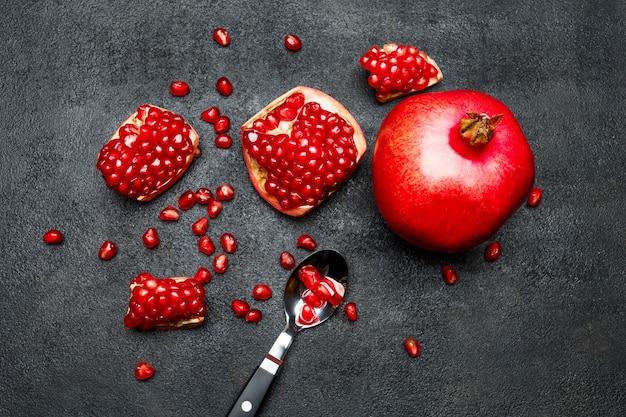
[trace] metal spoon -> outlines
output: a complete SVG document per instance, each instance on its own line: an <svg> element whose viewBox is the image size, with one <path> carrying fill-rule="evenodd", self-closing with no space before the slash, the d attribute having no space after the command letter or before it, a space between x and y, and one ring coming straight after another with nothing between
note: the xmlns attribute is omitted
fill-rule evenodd
<svg viewBox="0 0 626 417"><path fill-rule="evenodd" d="M247 417L256 415L265 396L270 387L287 351L291 345L296 333L305 328L312 327L325 321L333 314L337 307L327 303L317 314L319 321L309 325L304 325L295 321L303 304L302 295L305 287L298 277L298 270L305 265L313 265L320 271L321 275L330 277L345 287L348 279L348 268L346 260L339 252L332 250L322 250L312 254L298 264L291 274L287 282L284 293L284 307L287 321L286 325L259 366L251 377L231 409L228 417L234 417L243 416Z"/></svg>

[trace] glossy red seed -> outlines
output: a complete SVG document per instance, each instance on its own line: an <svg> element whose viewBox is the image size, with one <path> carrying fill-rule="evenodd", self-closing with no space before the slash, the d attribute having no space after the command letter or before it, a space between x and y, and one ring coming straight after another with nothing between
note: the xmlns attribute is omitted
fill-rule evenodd
<svg viewBox="0 0 626 417"><path fill-rule="evenodd" d="M222 134L217 135L214 142L216 147L222 149L229 149L232 144L232 137L226 133L222 133Z"/></svg>
<svg viewBox="0 0 626 417"><path fill-rule="evenodd" d="M245 301L240 299L236 299L231 302L231 307L237 317L245 317L250 310L250 305Z"/></svg>
<svg viewBox="0 0 626 417"><path fill-rule="evenodd" d="M230 118L227 116L221 116L215 121L214 125L214 129L216 133L220 134L225 133L229 131L231 126L230 122Z"/></svg>
<svg viewBox="0 0 626 417"><path fill-rule="evenodd" d="M314 309L311 305L307 304L304 304L301 309L299 317L301 321L305 324L310 324L314 322L318 319L318 317Z"/></svg>
<svg viewBox="0 0 626 417"><path fill-rule="evenodd" d="M444 266L443 266L441 271L445 283L449 285L453 285L457 283L459 278L457 271L451 266L450 265L446 265Z"/></svg>
<svg viewBox="0 0 626 417"><path fill-rule="evenodd" d="M262 312L258 309L253 308L248 311L248 312L245 317L246 322L256 323L262 320Z"/></svg>
<svg viewBox="0 0 626 417"><path fill-rule="evenodd" d="M227 269L228 265L228 259L227 255L223 254L218 254L213 260L213 269L216 273L221 274L225 273Z"/></svg>
<svg viewBox="0 0 626 417"><path fill-rule="evenodd" d="M227 233L223 233L220 237L220 242L221 246L224 250L226 253L231 254L235 252L237 248L237 241L234 235L230 233L226 232Z"/></svg>
<svg viewBox="0 0 626 417"><path fill-rule="evenodd" d="M198 240L198 247L199 251L205 254L210 256L211 255L215 252L215 246L213 242L209 236L205 235L201 236Z"/></svg>
<svg viewBox="0 0 626 417"><path fill-rule="evenodd" d="M199 283L200 284L205 284L210 282L212 277L211 276L211 272L207 268L200 266L194 275L193 279Z"/></svg>
<svg viewBox="0 0 626 417"><path fill-rule="evenodd" d="M528 206L534 207L538 206L541 202L543 193L542 189L535 187L531 189L527 202Z"/></svg>
<svg viewBox="0 0 626 417"><path fill-rule="evenodd" d="M161 220L166 221L175 221L179 220L180 216L180 214L179 210L175 207L170 205L165 208L160 212L159 216Z"/></svg>
<svg viewBox="0 0 626 417"><path fill-rule="evenodd" d="M201 218L194 222L191 227L193 234L200 236L204 235L207 231L209 226L209 222L208 218L204 217L201 217Z"/></svg>
<svg viewBox="0 0 626 417"><path fill-rule="evenodd" d="M217 200L212 200L209 204L207 208L207 213L210 218L215 218L221 213L223 206L221 202Z"/></svg>
<svg viewBox="0 0 626 417"><path fill-rule="evenodd" d="M298 238L296 243L298 247L307 249L312 251L316 249L317 248L317 244L316 242L310 235L306 234L301 234Z"/></svg>
<svg viewBox="0 0 626 417"><path fill-rule="evenodd" d="M55 229L49 229L43 236L43 241L47 244L59 244L63 242L64 238L64 236L59 230Z"/></svg>
<svg viewBox="0 0 626 417"><path fill-rule="evenodd" d="M487 246L485 250L484 257L487 262L493 262L497 260L501 255L501 244L498 242L492 242Z"/></svg>
<svg viewBox="0 0 626 417"><path fill-rule="evenodd" d="M216 193L215 193L217 200L222 201L228 201L233 199L235 195L235 191L233 186L230 184L226 183L221 185L216 189Z"/></svg>
<svg viewBox="0 0 626 417"><path fill-rule="evenodd" d="M307 288L313 291L316 291L321 281L321 275L319 271L315 266L311 265L303 265L298 271L298 276L305 286Z"/></svg>
<svg viewBox="0 0 626 417"><path fill-rule="evenodd" d="M104 261L109 260L115 256L118 250L116 244L113 242L109 240L105 240L101 246L98 252L99 259L106 260Z"/></svg>
<svg viewBox="0 0 626 417"><path fill-rule="evenodd" d="M212 106L205 110L201 113L201 119L206 122L211 124L215 124L221 116L221 112L217 106Z"/></svg>
<svg viewBox="0 0 626 417"><path fill-rule="evenodd" d="M303 301L307 304L314 308L322 308L325 303L326 302L322 300L312 291L307 289L303 292L302 297Z"/></svg>
<svg viewBox="0 0 626 417"><path fill-rule="evenodd" d="M220 45L220 46L225 47L229 45L231 41L231 37L227 30L225 28L219 27L213 31L212 37L214 41Z"/></svg>
<svg viewBox="0 0 626 417"><path fill-rule="evenodd" d="M354 302L348 302L344 307L344 311L346 316L349 320L353 321L357 320L358 317L356 305Z"/></svg>
<svg viewBox="0 0 626 417"><path fill-rule="evenodd" d="M216 84L216 88L219 93L224 96L228 96L232 93L233 89L233 85L227 77L221 77L217 80Z"/></svg>
<svg viewBox="0 0 626 417"><path fill-rule="evenodd" d="M293 51L297 51L301 49L302 47L302 43L301 39L297 36L293 34L289 34L285 36L284 41L285 46L288 50Z"/></svg>
<svg viewBox="0 0 626 417"><path fill-rule="evenodd" d="M282 251L280 255L280 262L281 266L285 269L290 269L294 267L295 265L295 259L293 255L289 252L287 251Z"/></svg>
<svg viewBox="0 0 626 417"><path fill-rule="evenodd" d="M191 190L186 190L179 196L178 201L178 206L181 210L185 210L185 211L190 209L194 206L196 202L196 198L195 193Z"/></svg>
<svg viewBox="0 0 626 417"><path fill-rule="evenodd" d="M272 297L272 290L270 286L268 284L262 283L263 284L258 284L253 287L252 294L253 298L260 300L267 300Z"/></svg>
<svg viewBox="0 0 626 417"><path fill-rule="evenodd" d="M406 338L404 341L404 345L410 357L414 358L419 356L421 353L421 346L418 341L412 338Z"/></svg>
<svg viewBox="0 0 626 417"><path fill-rule="evenodd" d="M207 205L212 201L214 200L214 196L211 190L207 188L201 187L195 193L195 195L196 203L200 205Z"/></svg>
<svg viewBox="0 0 626 417"><path fill-rule="evenodd" d="M148 228L144 233L142 236L142 240L146 248L151 249L157 246L159 242L159 239L157 231L155 228Z"/></svg>
<svg viewBox="0 0 626 417"><path fill-rule="evenodd" d="M169 87L170 93L174 96L181 97L187 95L190 91L190 87L188 83L184 81L174 81L172 82L171 82Z"/></svg>
<svg viewBox="0 0 626 417"><path fill-rule="evenodd" d="M153 367L145 361L140 361L134 370L134 374L137 380L146 380L153 377L155 372Z"/></svg>

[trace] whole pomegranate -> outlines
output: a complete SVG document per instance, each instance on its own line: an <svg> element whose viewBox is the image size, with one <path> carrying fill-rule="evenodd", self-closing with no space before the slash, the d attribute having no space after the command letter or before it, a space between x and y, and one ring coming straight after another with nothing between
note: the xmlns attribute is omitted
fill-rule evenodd
<svg viewBox="0 0 626 417"><path fill-rule="evenodd" d="M526 200L534 181L534 159L532 151L514 115L506 105L489 95L477 91L460 90L417 95L405 99L388 114L380 127L373 153L373 188L377 206L391 230L407 241L423 249L448 253L455 253L467 250L489 239Z"/></svg>

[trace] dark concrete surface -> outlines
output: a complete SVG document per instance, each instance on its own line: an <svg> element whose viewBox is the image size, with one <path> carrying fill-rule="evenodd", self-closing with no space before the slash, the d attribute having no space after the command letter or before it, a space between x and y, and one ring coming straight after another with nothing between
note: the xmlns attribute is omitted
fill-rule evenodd
<svg viewBox="0 0 626 417"><path fill-rule="evenodd" d="M320 247L343 251L352 271L346 299L357 302L361 318L351 323L341 313L322 326L298 335L260 414L264 416L626 416L626 259L624 110L626 106L626 4L622 1L318 1L314 2L172 1L4 1L0 7L0 115L1 241L0 318L0 416L224 416L284 324L280 295L287 275L277 263L279 253L288 248L301 260L307 251L295 248L295 238L305 231L316 238ZM372 44L410 43L426 51L440 64L445 80L430 91L470 88L487 92L505 102L517 116L536 156L537 183L546 193L538 208L521 207L494 237L503 244L503 258L489 265L482 258L483 245L457 256L428 253L408 245L389 232L375 207L371 186L371 152L379 125L394 103L377 103L357 60ZM370 148L356 174L339 192L304 219L287 218L269 207L253 190L241 156L237 128L270 100L298 84L319 88L340 100L361 124ZM209 310L204 327L184 331L140 332L123 328L130 279L141 270L160 276L190 275L211 259L198 252L188 226L203 212L196 207L175 224L161 224L157 214L186 188L214 187L231 181L238 194L209 229L213 238L227 230L238 236L240 249L231 259L229 270L206 285ZM95 166L96 154L121 121L145 101L182 113L199 130L204 153L175 186L153 202L142 204L126 200L106 188ZM253 326L235 318L228 306L233 298L250 298L251 287L261 281L269 282L276 294L270 301L253 303L264 311L264 320ZM212 128L198 119L201 110L216 104L232 119L235 145L226 151L214 148ZM133 378L133 367L142 359L156 367L155 378L141 383ZM119 244L119 255L106 263L97 258L98 247L107 238ZM162 243L150 251L141 244L140 236L150 225L159 228ZM447 262L456 266L461 277L457 286L444 285L438 269ZM45 246L40 237L51 227L61 228L67 238L61 246ZM401 343L406 336L416 337L424 347L421 357L410 360ZM169 96L168 83L175 79L187 80L193 89L187 97ZM223 49L212 41L211 31L221 25L232 34L232 45ZM214 89L215 80L224 74L234 82L234 94L224 99ZM298 33L305 46L296 54L286 50L281 41L286 33Z"/></svg>

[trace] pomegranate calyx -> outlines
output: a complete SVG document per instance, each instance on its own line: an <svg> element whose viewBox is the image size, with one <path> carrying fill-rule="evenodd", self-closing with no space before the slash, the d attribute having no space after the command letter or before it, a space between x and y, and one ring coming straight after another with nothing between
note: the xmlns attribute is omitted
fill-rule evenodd
<svg viewBox="0 0 626 417"><path fill-rule="evenodd" d="M496 125L502 122L503 114L500 114L490 117L488 115L474 112L467 112L467 118L460 119L460 135L463 141L469 144L470 146L481 147L485 146L493 137Z"/></svg>

